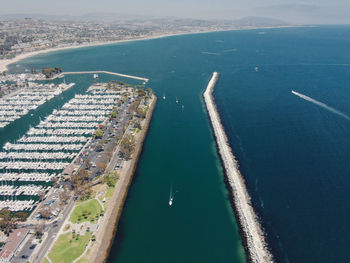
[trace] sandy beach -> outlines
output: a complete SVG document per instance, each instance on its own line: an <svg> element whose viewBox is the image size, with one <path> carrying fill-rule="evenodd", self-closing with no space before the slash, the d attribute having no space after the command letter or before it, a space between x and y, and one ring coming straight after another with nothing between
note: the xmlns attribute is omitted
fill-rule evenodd
<svg viewBox="0 0 350 263"><path fill-rule="evenodd" d="M195 34L212 32L216 32L214 31L205 31L201 32L197 32L179 33L164 34L152 36L148 36L137 38L112 41L104 42L94 42L87 44L76 45L72 45L61 47L50 48L31 52L21 54L11 59L0 60L0 73L1 73L8 70L8 65L12 64L24 59L41 54L63 50L80 48L97 46L108 45L126 42L145 40L148 40L160 38L174 36L176 35Z"/></svg>
<svg viewBox="0 0 350 263"><path fill-rule="evenodd" d="M268 250L262 230L252 206L246 187L244 180L238 168L238 164L229 145L228 140L221 122L212 94L214 88L219 74L215 71L203 95L216 140L217 146L224 168L227 179L231 189L235 208L241 230L242 236L249 261L254 263L273 262L272 256Z"/></svg>
<svg viewBox="0 0 350 263"><path fill-rule="evenodd" d="M15 63L19 61L36 55L63 50L80 48L97 46L108 45L119 43L135 41L147 40L156 39L167 37L180 35L199 34L214 32L234 31L239 30L267 29L272 28L278 28L287 27L285 28L294 27L298 26L277 26L275 27L255 27L239 28L235 28L224 30L214 30L204 31L184 32L170 33L166 34L162 34L151 36L147 36L130 39L119 40L104 42L94 42L87 44L82 44L72 45L61 47L50 48L31 52L21 54L11 59L0 60L0 73L8 70L8 65Z"/></svg>

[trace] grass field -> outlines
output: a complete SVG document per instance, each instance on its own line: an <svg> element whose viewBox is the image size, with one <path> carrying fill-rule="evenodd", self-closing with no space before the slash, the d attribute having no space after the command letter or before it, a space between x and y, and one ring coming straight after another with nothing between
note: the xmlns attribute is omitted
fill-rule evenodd
<svg viewBox="0 0 350 263"><path fill-rule="evenodd" d="M54 263L67 263L71 262L80 256L85 251L86 247L89 242L91 234L87 232L84 236L80 236L77 238L72 236L72 233L67 233L59 236L59 237L48 255L50 260Z"/></svg>
<svg viewBox="0 0 350 263"><path fill-rule="evenodd" d="M112 197L113 193L114 193L115 187L108 187L108 189L106 193L106 197L108 198Z"/></svg>
<svg viewBox="0 0 350 263"><path fill-rule="evenodd" d="M102 208L96 199L94 199L84 203L77 206L76 206L72 214L71 213L70 221L73 223L79 223L87 221L96 222L98 219L102 210Z"/></svg>
<svg viewBox="0 0 350 263"><path fill-rule="evenodd" d="M45 258L47 257L45 257L42 262L43 263L49 263L49 261Z"/></svg>

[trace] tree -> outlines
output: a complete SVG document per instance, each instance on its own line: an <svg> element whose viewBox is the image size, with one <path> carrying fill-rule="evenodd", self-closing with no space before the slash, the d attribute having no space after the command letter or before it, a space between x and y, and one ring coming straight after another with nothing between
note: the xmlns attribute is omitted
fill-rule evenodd
<svg viewBox="0 0 350 263"><path fill-rule="evenodd" d="M66 204L69 202L67 202L69 198L69 195L68 190L64 189L64 191L60 193L59 197L62 204Z"/></svg>
<svg viewBox="0 0 350 263"><path fill-rule="evenodd" d="M40 210L39 213L41 217L41 218L45 219L49 219L51 217L52 213L51 209L49 208L44 208Z"/></svg>
<svg viewBox="0 0 350 263"><path fill-rule="evenodd" d="M107 184L107 186L112 187L114 187L116 183L119 178L119 174L115 171L113 172L109 172L105 174L103 178L103 182Z"/></svg>
<svg viewBox="0 0 350 263"><path fill-rule="evenodd" d="M95 137L98 138L102 138L104 134L103 130L99 129L97 129L95 133Z"/></svg>
<svg viewBox="0 0 350 263"><path fill-rule="evenodd" d="M134 127L140 130L142 129L141 124L139 120L136 120L134 124Z"/></svg>
<svg viewBox="0 0 350 263"><path fill-rule="evenodd" d="M101 162L97 164L98 173L102 174L105 170L107 166L106 165L106 164Z"/></svg>
<svg viewBox="0 0 350 263"><path fill-rule="evenodd" d="M151 97L152 93L152 89L150 88L146 88L146 92L148 97Z"/></svg>
<svg viewBox="0 0 350 263"><path fill-rule="evenodd" d="M41 224L37 224L34 229L35 231L35 235L37 238L41 238L42 234L43 236L44 229L44 225L43 223Z"/></svg>
<svg viewBox="0 0 350 263"><path fill-rule="evenodd" d="M88 169L90 169L92 165L91 162L92 161L88 158L86 159L84 160L86 161L84 161L87 168Z"/></svg>
<svg viewBox="0 0 350 263"><path fill-rule="evenodd" d="M45 191L40 190L38 193L39 199L41 201L44 199L45 195Z"/></svg>
<svg viewBox="0 0 350 263"><path fill-rule="evenodd" d="M54 186L56 186L58 182L58 177L54 176L53 176L51 180L51 182L52 182Z"/></svg>
<svg viewBox="0 0 350 263"><path fill-rule="evenodd" d="M0 210L0 218L3 220L10 220L11 216L11 214L10 210L6 209L8 208L4 208Z"/></svg>
<svg viewBox="0 0 350 263"><path fill-rule="evenodd" d="M136 113L142 118L145 118L146 117L146 113L147 113L146 109L142 108L140 108L140 107L136 109Z"/></svg>
<svg viewBox="0 0 350 263"><path fill-rule="evenodd" d="M16 228L16 220L13 218L12 218L8 220L1 219L3 220L0 220L0 228L6 235L10 235L9 234L12 230Z"/></svg>
<svg viewBox="0 0 350 263"><path fill-rule="evenodd" d="M15 218L18 218L19 221L25 221L26 217L27 219L28 214L24 212L16 212L14 215Z"/></svg>
<svg viewBox="0 0 350 263"><path fill-rule="evenodd" d="M122 154L125 159L129 159L134 151L135 147L135 138L131 135L130 135L126 137L121 141L121 152Z"/></svg>
<svg viewBox="0 0 350 263"><path fill-rule="evenodd" d="M76 189L84 185L88 182L89 176L88 171L84 169L80 169L79 171L71 176L71 180L70 180L73 187L74 188Z"/></svg>

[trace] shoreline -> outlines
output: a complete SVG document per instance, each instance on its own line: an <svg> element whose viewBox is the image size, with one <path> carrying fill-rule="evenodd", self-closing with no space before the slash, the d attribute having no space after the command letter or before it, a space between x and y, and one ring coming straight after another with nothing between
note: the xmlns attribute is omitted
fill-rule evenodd
<svg viewBox="0 0 350 263"><path fill-rule="evenodd" d="M13 58L9 59L0 60L0 73L8 71L8 66L15 63L27 58L42 54L59 51L65 50L82 48L99 46L110 45L121 43L136 41L141 41L148 40L159 39L167 37L187 35L195 34L199 34L219 32L234 31L245 30L268 29L286 28L301 27L292 25L290 26L254 27L237 28L218 30L197 31L193 32L184 32L174 33L162 34L151 36L147 36L135 38L102 42L93 42L86 44L80 44L75 45L73 44L68 46L60 47L54 47L20 54Z"/></svg>
<svg viewBox="0 0 350 263"><path fill-rule="evenodd" d="M233 154L219 116L212 94L216 83L218 79L218 73L214 72L203 95L216 143L217 148L225 175L225 182L231 194L231 199L239 226L239 230L246 252L246 256L249 262L259 263L264 262L273 262L272 254L269 251L264 235L257 217L253 209L246 187L243 176L241 174L238 168L238 164Z"/></svg>
<svg viewBox="0 0 350 263"><path fill-rule="evenodd" d="M144 142L148 133L149 127L157 101L157 97L153 94L153 99L152 104L147 113L144 125L137 139L135 152L124 174L121 174L109 203L112 204L107 209L101 225L96 236L95 244L90 249L90 256L88 262L94 263L97 262L105 262L108 258L114 240L117 233L119 220L123 210L125 201L136 169L138 164L139 158L143 149Z"/></svg>

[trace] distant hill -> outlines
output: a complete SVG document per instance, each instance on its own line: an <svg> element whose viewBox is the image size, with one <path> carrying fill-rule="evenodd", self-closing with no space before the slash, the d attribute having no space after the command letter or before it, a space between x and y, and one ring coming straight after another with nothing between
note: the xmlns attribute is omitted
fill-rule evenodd
<svg viewBox="0 0 350 263"><path fill-rule="evenodd" d="M289 24L284 21L280 20L271 18L263 17L256 17L250 16L252 17L246 17L232 21L236 24L240 26L285 26Z"/></svg>

